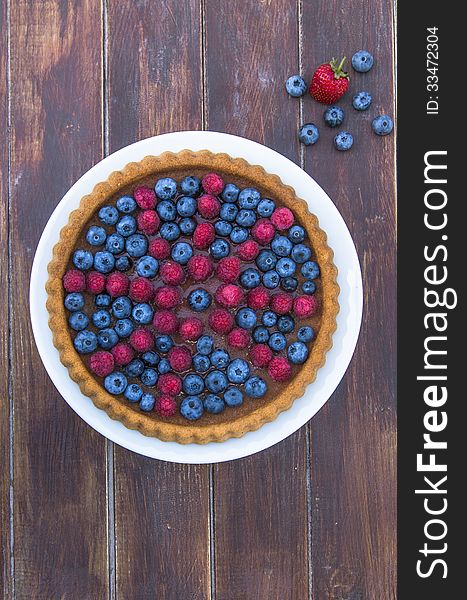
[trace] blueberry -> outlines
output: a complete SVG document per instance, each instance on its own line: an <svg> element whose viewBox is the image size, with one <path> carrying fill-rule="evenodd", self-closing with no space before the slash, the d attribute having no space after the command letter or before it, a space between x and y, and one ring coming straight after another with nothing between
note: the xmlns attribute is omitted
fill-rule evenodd
<svg viewBox="0 0 467 600"><path fill-rule="evenodd" d="M229 243L225 240L220 238L216 238L210 246L210 251L213 257L217 260L222 258L228 256L230 252L230 248Z"/></svg>
<svg viewBox="0 0 467 600"><path fill-rule="evenodd" d="M145 364L151 366L157 366L161 360L158 354L153 351L148 351L144 353L143 353L141 357Z"/></svg>
<svg viewBox="0 0 467 600"><path fill-rule="evenodd" d="M260 216L263 217L270 217L274 211L276 207L274 201L268 198L263 198L259 203L257 207L257 211Z"/></svg>
<svg viewBox="0 0 467 600"><path fill-rule="evenodd" d="M232 203L226 203L221 206L220 215L221 219L226 221L231 222L235 221L239 211L238 207Z"/></svg>
<svg viewBox="0 0 467 600"><path fill-rule="evenodd" d="M131 315L132 305L131 301L128 297L124 296L119 296L113 301L112 306L112 312L114 316L118 319L126 318Z"/></svg>
<svg viewBox="0 0 467 600"><path fill-rule="evenodd" d="M219 414L224 410L225 406L224 400L218 396L214 394L208 394L204 400L204 407L207 412L214 414Z"/></svg>
<svg viewBox="0 0 467 600"><path fill-rule="evenodd" d="M107 239L105 249L109 252L113 254L118 254L122 252L125 246L125 240L123 236L117 233L112 233Z"/></svg>
<svg viewBox="0 0 467 600"><path fill-rule="evenodd" d="M267 390L267 385L265 381L261 377L257 376L253 376L248 379L247 380L244 385L246 394L253 398L261 398L266 394Z"/></svg>
<svg viewBox="0 0 467 600"><path fill-rule="evenodd" d="M155 369L149 368L145 368L147 369L144 369L140 377L141 381L144 385L148 387L153 387L157 382L158 378L158 374Z"/></svg>
<svg viewBox="0 0 467 600"><path fill-rule="evenodd" d="M196 201L193 197L187 196L183 196L178 199L176 206L178 214L182 217L190 217L194 215L196 211L197 207Z"/></svg>
<svg viewBox="0 0 467 600"><path fill-rule="evenodd" d="M155 185L155 192L160 200L170 200L176 196L177 190L177 185L175 180L171 178L162 178L157 181Z"/></svg>
<svg viewBox="0 0 467 600"><path fill-rule="evenodd" d="M250 368L248 363L243 359L237 358L232 360L227 368L227 376L228 380L232 383L239 384L244 383L248 378L250 374Z"/></svg>
<svg viewBox="0 0 467 600"><path fill-rule="evenodd" d="M270 310L263 312L262 319L262 323L267 327L272 327L276 325L277 321L277 317L276 313Z"/></svg>
<svg viewBox="0 0 467 600"><path fill-rule="evenodd" d="M325 124L332 128L337 127L341 125L344 119L344 111L339 107L335 106L331 106L325 110L324 114L324 118Z"/></svg>
<svg viewBox="0 0 467 600"><path fill-rule="evenodd" d="M282 350L286 347L286 340L285 336L281 333L280 332L276 332L271 335L271 336L268 342L268 344L272 350L276 352L280 352Z"/></svg>
<svg viewBox="0 0 467 600"><path fill-rule="evenodd" d="M189 420L197 420L202 416L203 412L203 404L200 398L195 395L191 395L184 398L180 405L180 412L182 416Z"/></svg>
<svg viewBox="0 0 467 600"><path fill-rule="evenodd" d="M266 343L269 339L270 335L268 330L266 327L262 326L258 326L254 328L252 335L254 341L258 343Z"/></svg>
<svg viewBox="0 0 467 600"><path fill-rule="evenodd" d="M168 200L163 201L158 203L156 210L162 221L174 221L177 215L177 210L176 205L172 202Z"/></svg>
<svg viewBox="0 0 467 600"><path fill-rule="evenodd" d="M241 308L237 313L235 319L238 326L245 329L252 329L256 324L257 319L255 311L250 308Z"/></svg>
<svg viewBox="0 0 467 600"><path fill-rule="evenodd" d="M188 196L195 196L199 193L200 189L200 181L197 177L193 176L186 176L181 182L180 186L182 193Z"/></svg>
<svg viewBox="0 0 467 600"><path fill-rule="evenodd" d="M234 226L230 234L230 238L233 243L238 244L242 243L248 239L249 235L249 233L247 229L243 227L238 226Z"/></svg>
<svg viewBox="0 0 467 600"><path fill-rule="evenodd" d="M240 190L235 184L229 183L225 185L225 186L221 194L221 197L224 202L232 203L237 201Z"/></svg>
<svg viewBox="0 0 467 600"><path fill-rule="evenodd" d="M193 255L193 249L189 243L185 242L178 242L173 245L171 252L171 256L174 261L182 265L187 264L190 259Z"/></svg>
<svg viewBox="0 0 467 600"><path fill-rule="evenodd" d="M220 236L225 237L229 236L232 230L232 225L228 221L222 220L217 220L214 226L216 234Z"/></svg>
<svg viewBox="0 0 467 600"><path fill-rule="evenodd" d="M204 388L204 382L202 378L198 375L191 373L186 375L183 381L182 387L184 392L188 395L196 395L202 392Z"/></svg>
<svg viewBox="0 0 467 600"><path fill-rule="evenodd" d="M119 271L124 272L128 271L132 267L132 263L128 256L124 255L117 258L116 257L115 264L115 268Z"/></svg>
<svg viewBox="0 0 467 600"><path fill-rule="evenodd" d="M229 387L224 394L224 402L230 407L240 406L243 402L243 395L239 388L233 387Z"/></svg>
<svg viewBox="0 0 467 600"><path fill-rule="evenodd" d="M201 312L205 310L210 306L212 302L212 298L211 294L202 288L198 288L189 293L188 299L188 303L191 309L196 312Z"/></svg>
<svg viewBox="0 0 467 600"><path fill-rule="evenodd" d="M72 259L74 266L78 269L83 271L91 269L93 265L94 258L91 252L86 250L78 249L73 253L73 257Z"/></svg>
<svg viewBox="0 0 467 600"><path fill-rule="evenodd" d="M363 111L368 109L372 101L372 97L369 93L365 91L360 91L362 92L357 93L353 98L352 104L355 109L359 111Z"/></svg>
<svg viewBox="0 0 467 600"><path fill-rule="evenodd" d="M284 291L292 292L296 290L298 286L298 280L294 277L286 277L281 279L280 285Z"/></svg>
<svg viewBox="0 0 467 600"><path fill-rule="evenodd" d="M225 374L221 371L217 370L213 370L206 376L205 381L205 385L208 390L213 393L218 393L223 392L227 388L228 384L227 378Z"/></svg>
<svg viewBox="0 0 467 600"><path fill-rule="evenodd" d="M110 252L106 251L100 251L95 254L94 259L94 268L99 272L106 274L113 270L115 263L115 258Z"/></svg>
<svg viewBox="0 0 467 600"><path fill-rule="evenodd" d="M146 412L152 411L154 407L155 403L155 396L149 393L144 393L140 401L139 405L140 409Z"/></svg>
<svg viewBox="0 0 467 600"><path fill-rule="evenodd" d="M137 274L143 277L152 278L158 273L159 264L157 260L151 256L145 255L139 259L136 266L136 270Z"/></svg>
<svg viewBox="0 0 467 600"><path fill-rule="evenodd" d="M287 355L290 361L294 364L303 364L306 360L308 356L308 348L303 342L299 341L293 343L288 347L287 351Z"/></svg>
<svg viewBox="0 0 467 600"><path fill-rule="evenodd" d="M382 136L387 135L392 132L393 126L393 122L391 118L387 115L381 115L377 117L372 121L372 128L374 132L378 135Z"/></svg>
<svg viewBox="0 0 467 600"><path fill-rule="evenodd" d="M118 319L115 323L114 328L117 334L120 338L124 338L130 336L134 329L133 322L127 318L122 319Z"/></svg>
<svg viewBox="0 0 467 600"><path fill-rule="evenodd" d="M196 371L202 373L203 373L209 370L211 363L209 358L207 355L198 353L193 356L193 365Z"/></svg>
<svg viewBox="0 0 467 600"><path fill-rule="evenodd" d="M293 247L291 255L293 260L297 263L301 264L307 262L311 257L311 249L303 244L299 243Z"/></svg>
<svg viewBox="0 0 467 600"><path fill-rule="evenodd" d="M157 368L159 373L163 374L167 373L171 371L171 367L169 361L165 358L161 358L158 364Z"/></svg>
<svg viewBox="0 0 467 600"><path fill-rule="evenodd" d="M143 325L148 324L152 321L154 315L154 311L150 305L146 303L138 303L133 307L132 312L132 317L135 322L139 325Z"/></svg>
<svg viewBox="0 0 467 600"><path fill-rule="evenodd" d="M123 373L116 371L105 377L104 382L104 386L106 390L110 393L114 395L120 394L124 392L127 386L127 379Z"/></svg>
<svg viewBox="0 0 467 600"><path fill-rule="evenodd" d="M129 196L121 196L116 202L117 209L122 213L128 214L133 212L137 208L137 204L133 198Z"/></svg>
<svg viewBox="0 0 467 600"><path fill-rule="evenodd" d="M243 287L247 289L252 289L256 287L260 284L261 280L261 276L257 269L249 268L242 272L240 277L240 281Z"/></svg>
<svg viewBox="0 0 467 600"><path fill-rule="evenodd" d="M345 131L341 131L335 136L334 140L334 144L337 150L342 151L347 151L352 147L353 143L353 136L349 132Z"/></svg>
<svg viewBox="0 0 467 600"><path fill-rule="evenodd" d="M115 227L117 232L124 237L127 237L135 233L137 228L137 224L135 218L130 215L126 215L119 220Z"/></svg>
<svg viewBox="0 0 467 600"><path fill-rule="evenodd" d="M293 318L289 315L283 315L278 318L277 327L280 333L287 334L292 332L295 328L295 322Z"/></svg>
<svg viewBox="0 0 467 600"><path fill-rule="evenodd" d="M288 258L281 258L277 263L276 270L281 277L288 277L292 276L295 272L296 268L296 263L292 259Z"/></svg>
<svg viewBox="0 0 467 600"><path fill-rule="evenodd" d="M198 340L196 345L197 349L198 352L203 355L208 355L212 352L213 348L214 342L212 337L208 335L202 335Z"/></svg>
<svg viewBox="0 0 467 600"><path fill-rule="evenodd" d="M308 123L301 126L298 133L299 139L303 144L307 146L315 144L319 138L319 132L317 127L312 123Z"/></svg>
<svg viewBox="0 0 467 600"><path fill-rule="evenodd" d="M189 218L182 218L178 224L181 232L184 235L190 236L194 231L196 227L196 223L193 219Z"/></svg>
<svg viewBox="0 0 467 600"><path fill-rule="evenodd" d="M314 337L314 331L312 327L308 326L303 326L298 330L297 335L297 337L299 341L304 342L310 342Z"/></svg>
<svg viewBox="0 0 467 600"><path fill-rule="evenodd" d="M129 385L128 385L124 393L125 398L131 402L139 402L141 399L143 395L143 391L139 385L134 383Z"/></svg>
<svg viewBox="0 0 467 600"><path fill-rule="evenodd" d="M256 263L259 269L264 272L274 269L278 260L276 255L270 250L262 250L256 259Z"/></svg>
<svg viewBox="0 0 467 600"><path fill-rule="evenodd" d="M82 331L87 327L89 323L89 318L84 312L78 311L70 314L68 321L69 325L73 330L78 331Z"/></svg>
<svg viewBox="0 0 467 600"><path fill-rule="evenodd" d="M74 346L78 353L83 354L87 354L94 351L97 347L97 336L91 330L85 330L78 332L74 340Z"/></svg>
<svg viewBox="0 0 467 600"><path fill-rule="evenodd" d="M103 329L98 332L97 337L98 342L99 346L105 350L109 350L114 347L117 343L119 338L115 330L111 328Z"/></svg>
<svg viewBox="0 0 467 600"><path fill-rule="evenodd" d="M110 295L106 294L97 294L95 298L95 303L97 307L107 307L111 305L111 303L112 299Z"/></svg>
<svg viewBox="0 0 467 600"><path fill-rule="evenodd" d="M308 261L302 265L300 270L302 275L305 279L312 280L318 277L320 273L319 267L317 263L313 261Z"/></svg>
<svg viewBox="0 0 467 600"><path fill-rule="evenodd" d="M157 350L163 353L167 353L172 348L174 344L172 339L170 336L166 335L161 335L163 336L157 336L155 339L155 346Z"/></svg>
<svg viewBox="0 0 467 600"><path fill-rule="evenodd" d="M133 258L138 258L143 256L147 253L148 245L148 240L144 235L140 234L134 234L127 238L125 246L127 253Z"/></svg>
<svg viewBox="0 0 467 600"><path fill-rule="evenodd" d="M89 244L93 246L98 246L102 245L105 241L107 236L104 228L97 226L93 226L89 228L89 229L86 235L86 239Z"/></svg>
<svg viewBox="0 0 467 600"><path fill-rule="evenodd" d="M288 233L288 237L293 244L299 243L303 241L305 237L305 232L304 228L299 225L294 225L289 229Z"/></svg>
<svg viewBox="0 0 467 600"><path fill-rule="evenodd" d="M138 377L143 373L144 369L144 363L139 359L134 359L126 366L125 371L126 375L130 377Z"/></svg>
<svg viewBox="0 0 467 600"><path fill-rule="evenodd" d="M64 300L64 304L66 308L70 311L74 311L81 310L84 305L84 298L82 294L77 292L74 292L67 294Z"/></svg>
<svg viewBox="0 0 467 600"><path fill-rule="evenodd" d="M280 277L276 270L274 270L266 272L263 276L263 284L266 288L270 289L274 289L275 288L279 285L280 281Z"/></svg>
<svg viewBox="0 0 467 600"><path fill-rule="evenodd" d="M307 85L303 78L299 75L292 75L287 79L285 84L286 90L289 95L293 97L300 97L305 94L307 89Z"/></svg>
<svg viewBox="0 0 467 600"><path fill-rule="evenodd" d="M228 353L223 349L217 349L212 352L211 357L211 362L213 366L219 369L225 369L230 361L230 357Z"/></svg>
<svg viewBox="0 0 467 600"><path fill-rule="evenodd" d="M285 257L289 256L292 250L293 245L289 238L285 236L279 235L274 238L271 244L271 248L276 255L280 257Z"/></svg>
<svg viewBox="0 0 467 600"><path fill-rule="evenodd" d="M259 191L253 188L244 188L239 194L238 199L238 203L240 208L251 209L256 209L260 201L261 197Z"/></svg>
<svg viewBox="0 0 467 600"><path fill-rule="evenodd" d="M311 295L315 293L316 289L316 285L313 281L309 280L306 281L302 283L302 291L306 294Z"/></svg>
<svg viewBox="0 0 467 600"><path fill-rule="evenodd" d="M351 61L353 67L355 71L362 73L368 72L372 68L374 60L373 56L369 52L364 50L360 50L353 55Z"/></svg>
<svg viewBox="0 0 467 600"><path fill-rule="evenodd" d="M106 310L102 309L97 311L92 314L92 321L95 326L99 329L103 329L109 327L111 323L111 314Z"/></svg>
<svg viewBox="0 0 467 600"><path fill-rule="evenodd" d="M119 218L118 212L116 208L112 206L103 206L99 211L98 216L102 223L106 224L111 226L116 224Z"/></svg>
<svg viewBox="0 0 467 600"><path fill-rule="evenodd" d="M236 217L236 221L239 226L244 227L249 227L253 226L256 221L256 215L254 211L250 209L241 209Z"/></svg>
<svg viewBox="0 0 467 600"><path fill-rule="evenodd" d="M180 237L180 228L176 223L172 222L166 222L161 225L160 230L160 234L163 239L170 241L174 241Z"/></svg>

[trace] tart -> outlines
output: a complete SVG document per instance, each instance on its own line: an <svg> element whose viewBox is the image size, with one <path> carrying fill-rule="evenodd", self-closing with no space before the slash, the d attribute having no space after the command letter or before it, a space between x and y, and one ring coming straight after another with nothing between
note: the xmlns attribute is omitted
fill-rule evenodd
<svg viewBox="0 0 467 600"><path fill-rule="evenodd" d="M326 236L304 202L276 176L239 158L203 151L186 150L132 162L99 184L81 202L61 232L48 267L47 306L54 343L69 374L95 405L129 428L160 439L182 443L220 442L256 430L289 408L315 378L331 346L338 310L337 272Z"/></svg>

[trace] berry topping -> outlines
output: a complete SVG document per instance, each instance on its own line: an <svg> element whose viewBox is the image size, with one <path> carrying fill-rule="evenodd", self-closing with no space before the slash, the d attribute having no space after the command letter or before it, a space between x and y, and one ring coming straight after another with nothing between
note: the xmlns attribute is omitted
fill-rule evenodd
<svg viewBox="0 0 467 600"><path fill-rule="evenodd" d="M240 328L235 328L227 335L227 341L230 346L234 348L241 349L246 348L249 344L250 340L250 336L248 332L244 329Z"/></svg>
<svg viewBox="0 0 467 600"><path fill-rule="evenodd" d="M131 281L129 289L129 295L131 299L137 302L149 302L152 298L154 294L154 289L152 284L147 278L143 277L137 277Z"/></svg>
<svg viewBox="0 0 467 600"><path fill-rule="evenodd" d="M257 256L259 252L259 248L258 243L253 240L247 240L239 245L237 248L237 253L240 259L244 261L250 261L254 260Z"/></svg>
<svg viewBox="0 0 467 600"><path fill-rule="evenodd" d="M154 190L145 186L139 186L134 189L133 195L135 200L139 207L145 210L154 208L156 203L156 196Z"/></svg>
<svg viewBox="0 0 467 600"><path fill-rule="evenodd" d="M270 306L273 311L280 315L284 315L292 310L293 302L293 298L290 294L284 293L277 293L273 294L270 300Z"/></svg>
<svg viewBox="0 0 467 600"><path fill-rule="evenodd" d="M262 245L266 245L270 243L274 237L276 232L274 227L275 223L271 220L264 218L256 222L251 231L251 234L258 243ZM277 211L281 209L276 209L272 216L273 217Z"/></svg>
<svg viewBox="0 0 467 600"><path fill-rule="evenodd" d="M166 395L162 395L156 399L155 406L154 405L155 410L160 416L165 417L169 417L175 415L177 410L177 405L175 400L170 396Z"/></svg>
<svg viewBox="0 0 467 600"><path fill-rule="evenodd" d="M160 308L168 309L176 307L180 302L180 292L176 289L171 287L163 286L158 288L155 292L154 299L155 304Z"/></svg>
<svg viewBox="0 0 467 600"><path fill-rule="evenodd" d="M233 284L224 284L220 285L216 292L215 297L216 302L222 306L230 308L234 308L238 306L242 302L244 297L244 293L242 289L238 286Z"/></svg>
<svg viewBox="0 0 467 600"><path fill-rule="evenodd" d="M179 328L179 333L182 339L189 341L195 341L200 338L203 332L204 326L202 321L196 317L190 317L185 319L180 323Z"/></svg>
<svg viewBox="0 0 467 600"><path fill-rule="evenodd" d="M121 366L127 365L133 360L134 356L134 351L132 347L128 344L124 342L120 342L113 347L111 351L116 365Z"/></svg>
<svg viewBox="0 0 467 600"><path fill-rule="evenodd" d="M130 336L130 343L134 350L141 353L150 351L154 346L154 340L153 336L149 330L144 328L139 328L134 330Z"/></svg>
<svg viewBox="0 0 467 600"><path fill-rule="evenodd" d="M217 265L216 272L217 277L222 281L226 283L230 283L236 280L240 274L241 262L239 258L235 257L223 257Z"/></svg>
<svg viewBox="0 0 467 600"><path fill-rule="evenodd" d="M92 271L86 274L86 287L87 291L91 293L96 295L101 294L104 290L106 286L106 279L105 275L96 271Z"/></svg>
<svg viewBox="0 0 467 600"><path fill-rule="evenodd" d="M157 384L157 388L162 394L172 396L176 396L181 393L182 387L182 382L179 376L173 373L166 373L159 376Z"/></svg>
<svg viewBox="0 0 467 600"><path fill-rule="evenodd" d="M275 381L279 382L283 382L289 379L292 374L292 370L291 366L288 361L284 357L276 356L270 362L268 368L268 373L271 378Z"/></svg>
<svg viewBox="0 0 467 600"><path fill-rule="evenodd" d="M108 275L106 282L106 289L107 293L114 297L126 295L129 289L129 281L128 277L124 274L119 272L113 272Z"/></svg>
<svg viewBox="0 0 467 600"><path fill-rule="evenodd" d="M90 356L89 366L91 370L95 374L100 377L104 377L108 375L113 371L115 363L114 357L110 352L104 351L98 351Z"/></svg>
<svg viewBox="0 0 467 600"><path fill-rule="evenodd" d="M270 298L267 290L263 287L257 287L257 288L250 290L248 294L247 299L248 306L254 310L258 310L263 309L268 306Z"/></svg>
<svg viewBox="0 0 467 600"><path fill-rule="evenodd" d="M153 319L153 324L154 328L158 333L167 334L171 334L175 333L178 329L178 319L177 315L173 312L167 309L163 309L155 312Z"/></svg>
<svg viewBox="0 0 467 600"><path fill-rule="evenodd" d="M152 210L146 210L139 213L137 219L138 229L144 233L148 235L153 235L158 229L160 224L160 220L159 216L156 211Z"/></svg>
<svg viewBox="0 0 467 600"><path fill-rule="evenodd" d="M190 351L187 347L183 346L179 346L171 348L168 354L168 360L173 370L177 372L184 372L188 370L191 366L192 362L192 356Z"/></svg>
<svg viewBox="0 0 467 600"><path fill-rule="evenodd" d="M209 316L209 324L212 330L217 333L222 335L226 335L233 329L234 325L234 318L227 310L222 308L219 308L212 311Z"/></svg>
<svg viewBox="0 0 467 600"><path fill-rule="evenodd" d="M163 282L168 285L173 286L179 285L184 282L185 277L185 273L183 267L179 263L175 262L168 261L161 266L160 271L160 276Z"/></svg>
<svg viewBox="0 0 467 600"><path fill-rule="evenodd" d="M273 353L270 347L266 344L255 344L251 349L249 355L253 365L259 368L263 368L269 364L273 357Z"/></svg>
<svg viewBox="0 0 467 600"><path fill-rule="evenodd" d="M81 292L85 290L86 286L86 280L85 276L83 272L75 269L71 269L64 275L63 280L63 286L67 292Z"/></svg>
<svg viewBox="0 0 467 600"><path fill-rule="evenodd" d="M221 206L219 201L213 196L209 194L205 194L200 196L198 200L198 211L203 218L208 219L213 219L219 215Z"/></svg>
<svg viewBox="0 0 467 600"><path fill-rule="evenodd" d="M213 173L209 173L202 178L201 183L202 187L206 194L219 195L224 188L224 184L223 180L219 174Z"/></svg>
<svg viewBox="0 0 467 600"><path fill-rule="evenodd" d="M275 227L279 230L285 230L291 227L294 223L294 216L291 210L286 207L276 208L271 217L271 221Z"/></svg>
<svg viewBox="0 0 467 600"><path fill-rule="evenodd" d="M149 245L148 252L151 256L159 260L164 259L170 256L170 243L166 239L162 238L156 238L151 241Z"/></svg>
<svg viewBox="0 0 467 600"><path fill-rule="evenodd" d="M192 256L188 262L187 267L188 273L194 281L206 281L211 275L213 271L213 266L211 260L208 256L200 255Z"/></svg>
<svg viewBox="0 0 467 600"><path fill-rule="evenodd" d="M200 249L204 249L208 248L215 238L215 231L214 226L210 223L201 223L197 225L192 237L193 244L196 248Z"/></svg>
<svg viewBox="0 0 467 600"><path fill-rule="evenodd" d="M304 296L299 296L294 299L293 306L293 310L295 314L298 318L304 318L312 316L316 311L318 307L318 302L315 296L311 295Z"/></svg>

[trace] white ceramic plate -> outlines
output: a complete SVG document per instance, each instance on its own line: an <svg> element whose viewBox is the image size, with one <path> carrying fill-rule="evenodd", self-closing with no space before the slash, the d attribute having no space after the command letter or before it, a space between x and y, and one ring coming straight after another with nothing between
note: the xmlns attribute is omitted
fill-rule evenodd
<svg viewBox="0 0 467 600"><path fill-rule="evenodd" d="M101 161L81 177L64 196L49 219L37 248L31 274L30 299L32 326L38 350L45 367L56 388L75 412L97 431L119 445L148 457L180 463L214 463L245 457L274 445L293 433L315 415L333 393L347 369L355 348L361 324L363 298L361 273L357 254L350 234L338 210L323 189L304 171L285 157L269 148L247 139L222 133L197 131L170 133L142 140L118 151ZM106 179L112 171L122 169L127 162L138 161L147 155L158 155L167 150L176 152L186 148L197 150L206 149L216 152L225 152L235 157L242 157L251 163L262 165L268 172L278 174L283 182L294 187L298 196L307 200L311 211L317 215L321 226L327 232L329 245L333 250L338 272L340 311L337 318L337 329L333 338L333 347L328 353L324 367L320 369L314 383L308 387L303 397L295 401L289 410L280 414L276 420L263 426L257 431L248 433L240 439L230 439L221 443L183 445L173 442L164 442L129 429L96 407L89 398L83 395L60 361L48 324L45 284L48 264L52 257L52 248L58 240L61 228L67 223L70 212L78 206L82 196L90 193L96 183Z"/></svg>

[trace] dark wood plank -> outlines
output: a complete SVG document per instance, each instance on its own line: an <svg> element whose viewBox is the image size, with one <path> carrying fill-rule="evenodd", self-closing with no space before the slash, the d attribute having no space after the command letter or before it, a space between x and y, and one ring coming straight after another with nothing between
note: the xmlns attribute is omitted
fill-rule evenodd
<svg viewBox="0 0 467 600"><path fill-rule="evenodd" d="M115 447L115 513L117 545L117 563L116 586L118 598L172 598L204 600L209 597L210 576L209 555L209 467L178 465L151 460ZM200 1L179 2L172 0L160 4L156 11L152 2L126 2L124 7L116 0L109 3L109 47L110 147L111 151L144 137L174 130L202 128L202 98L200 14Z"/></svg>
<svg viewBox="0 0 467 600"><path fill-rule="evenodd" d="M303 429L280 444L262 453L246 459L216 466L214 470L214 509L216 600L268 600L272 598L286 598L290 600L303 600L308 597L306 456L305 430ZM248 0L233 8L232 2L207 3L206 28L206 55L208 119L209 128L241 135L269 145L296 161L300 158L296 135L299 105L288 98L284 89L285 78L298 69L298 47L297 8L295 3L284 0L266 3Z"/></svg>
<svg viewBox="0 0 467 600"><path fill-rule="evenodd" d="M375 66L367 75L352 73L350 91L340 103L346 112L345 128L354 133L355 143L351 152L337 153L332 146L333 131L323 126L322 115L324 108L306 97L304 101L305 119L321 124L321 138L316 146L305 151L306 167L334 200L348 224L356 244L363 271L366 308L357 352L339 389L311 423L312 441L312 547L313 597L319 599L364 599L393 600L395 596L396 560L396 421L395 417L396 291L394 137L379 138L371 132L371 120L376 114L393 113L393 25L392 2L385 0L374 2L331 3L325 0L303 2L303 59L306 75L310 78L313 68L333 57L346 54L349 58L359 49L369 49L375 56ZM365 114L358 113L351 108L351 94L363 89L373 93L373 105Z"/></svg>
<svg viewBox="0 0 467 600"><path fill-rule="evenodd" d="M12 248L12 390L14 402L14 540L16 597L48 599L105 598L108 592L108 574L106 540L106 505L105 440L87 426L66 404L49 381L35 348L29 321L28 289L30 268L38 239L51 212L69 186L101 157L101 4L88 0L36 2L18 0L11 3L12 148L10 233Z"/></svg>

